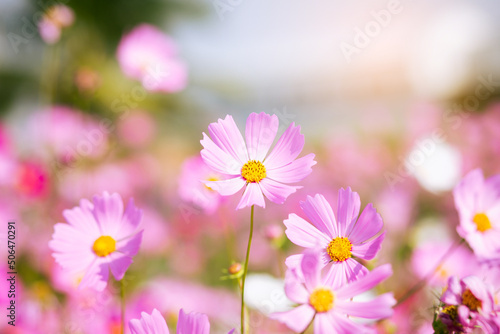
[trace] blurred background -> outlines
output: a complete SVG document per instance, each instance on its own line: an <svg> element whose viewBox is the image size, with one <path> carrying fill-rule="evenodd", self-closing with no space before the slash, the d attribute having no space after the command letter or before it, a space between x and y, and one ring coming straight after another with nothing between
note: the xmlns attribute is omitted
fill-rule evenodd
<svg viewBox="0 0 500 334"><path fill-rule="evenodd" d="M462 1L318 1L174 0L56 1L0 0L0 218L18 220L18 258L22 308L17 329L0 327L8 333L115 333L119 328L119 309L113 284L104 296L87 291L79 292L55 264L47 246L55 223L64 221L62 211L105 190L119 193L126 201L131 196L144 211L145 240L126 277L130 319L156 306L174 329L178 308L207 313L217 334L238 326L238 289L223 269L244 257L248 230L248 211L235 212L236 198L221 198L203 188L197 181L211 174L199 166L200 139L210 123L231 113L242 130L248 114L262 111L279 116L281 133L293 122L300 124L307 140L303 154L314 152L318 163L299 191L283 205L269 204L266 210L256 209L257 237L252 251L249 302L252 307L251 325L255 333L287 333L287 329L264 315L291 306L284 296L274 297L282 288L285 257L301 251L286 239L282 222L292 211L303 216L298 204L307 195L323 192L335 208L338 188L349 186L360 194L363 206L372 202L384 219L387 236L380 255L367 266L390 262L395 268L395 276L383 287L400 296L433 266L437 254L458 238L455 230L458 220L450 191L467 171L481 167L487 176L500 173L500 2L492 0ZM437 303L434 293L445 285L444 279L423 290L397 309L394 317L376 325L381 333L431 333L432 307ZM162 78L164 69L170 76L160 86L148 85L148 79ZM161 57L169 59L153 74L148 66ZM470 250L464 246L460 254L471 257ZM144 26L142 38L132 36Z"/></svg>

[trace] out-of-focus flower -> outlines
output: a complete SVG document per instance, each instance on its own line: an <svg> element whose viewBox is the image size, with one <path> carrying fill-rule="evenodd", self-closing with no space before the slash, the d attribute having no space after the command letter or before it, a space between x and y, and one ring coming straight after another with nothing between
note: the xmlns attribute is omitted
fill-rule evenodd
<svg viewBox="0 0 500 334"><path fill-rule="evenodd" d="M207 214L211 214L215 212L219 206L222 199L220 194L208 186L203 183L203 181L217 181L224 180L225 176L220 173L215 171L206 164L200 156L196 156L188 159L184 162L179 180L179 196L185 201L193 204L202 210Z"/></svg>
<svg viewBox="0 0 500 334"><path fill-rule="evenodd" d="M131 31L121 38L117 51L117 57L123 72L128 76L141 81L143 86L148 90L152 91L171 92L176 92L185 88L187 81L187 69L183 62L177 58L176 48L173 41L165 34L155 27L147 24L143 24L136 27Z"/></svg>
<svg viewBox="0 0 500 334"><path fill-rule="evenodd" d="M446 327L451 331L456 331L460 333L467 333L472 331L475 326L480 326L486 333L490 334L499 333L499 329L491 318L493 310L493 297L489 287L476 276L469 276L459 280L457 277L453 276L449 278L447 287L440 300L445 304L439 316L439 318Z"/></svg>
<svg viewBox="0 0 500 334"><path fill-rule="evenodd" d="M72 10L68 7L64 5L55 5L47 10L39 23L39 31L42 38L45 42L49 44L53 44L59 41L61 35L62 29L68 27L72 25L74 21L74 14Z"/></svg>
<svg viewBox="0 0 500 334"><path fill-rule="evenodd" d="M393 270L389 264L381 266L354 282L344 285L340 285L335 281L333 285L326 279L321 277L322 259L321 251L315 249L305 251L300 262L300 266L288 271L285 280L285 289L287 296L299 306L290 311L271 314L272 318L284 323L295 332L303 332L313 321L315 333L363 333L371 330L367 327L354 322L346 316L370 319L380 319L389 317L393 314L392 307L396 302L391 293L385 293L369 301L361 302L351 301L352 298L371 289L391 275Z"/></svg>
<svg viewBox="0 0 500 334"><path fill-rule="evenodd" d="M476 273L479 269L479 265L473 253L461 245L456 249L447 257L445 261L438 266L433 277L428 280L428 284L435 286L446 286L449 276L455 276L462 278ZM436 268L441 259L452 246L452 242L437 242L428 242L422 245L417 246L412 255L412 267L414 272L421 278L423 278Z"/></svg>
<svg viewBox="0 0 500 334"><path fill-rule="evenodd" d="M132 148L140 148L150 143L155 135L156 129L155 121L149 113L142 111L130 111L118 124L117 129L117 133L121 141L126 145Z"/></svg>
<svg viewBox="0 0 500 334"><path fill-rule="evenodd" d="M236 209L254 205L265 207L264 196L275 203L282 204L286 198L300 188L299 186L291 186L284 184L299 182L312 172L311 167L316 164L314 160L315 155L311 153L296 160L304 145L304 137L300 132L300 127L292 123L278 141L276 145L268 155L269 150L277 134L279 123L278 116L263 113L253 113L248 117L246 125L246 144L232 117L228 114L224 120L219 119L217 123L211 123L208 128L211 138L204 133L201 142L204 148L200 153L206 164L219 173L226 175L231 178L221 181L204 181L205 185L225 196L233 195L244 187L245 191Z"/></svg>
<svg viewBox="0 0 500 334"><path fill-rule="evenodd" d="M76 85L81 92L91 92L95 91L98 86L100 85L101 79L98 72L94 70L87 68L80 68L76 73L74 80Z"/></svg>
<svg viewBox="0 0 500 334"><path fill-rule="evenodd" d="M468 173L459 184L455 187L454 192L455 205L460 217L460 223L457 229L459 235L465 239L474 251L480 261L500 263L500 175L493 176L485 180L481 170L477 169Z"/></svg>
<svg viewBox="0 0 500 334"><path fill-rule="evenodd" d="M157 309L154 309L151 315L144 312L141 313L141 319L132 319L129 323L130 329L132 334L170 334L165 320L161 314ZM210 334L210 324L208 318L205 314L195 312L185 313L183 309L180 309L179 314L179 318L176 334ZM228 334L232 334L234 332L233 328Z"/></svg>
<svg viewBox="0 0 500 334"><path fill-rule="evenodd" d="M16 185L17 189L20 193L25 195L31 198L38 198L43 197L48 194L50 184L48 172L42 164L32 161L20 163L17 167L16 174Z"/></svg>
<svg viewBox="0 0 500 334"><path fill-rule="evenodd" d="M318 194L314 197L308 196L306 201L301 203L301 207L311 223L294 214L290 214L284 222L287 228L285 232L288 238L296 245L307 248L321 247L321 264L323 268L331 262L331 266L326 277L331 284L342 284L353 281L367 274L368 270L360 263L352 258L352 256L367 260L373 259L380 249L385 236L385 232L377 236L383 226L383 220L370 203L359 216L360 204L360 199L358 194L349 188L345 191L342 187L339 191L337 217L337 221L330 205L323 196ZM299 266L302 260L302 254L287 257L286 263L289 268L293 268Z"/></svg>
<svg viewBox="0 0 500 334"><path fill-rule="evenodd" d="M49 247L54 251L53 255L56 260L63 268L81 276L80 288L91 287L101 292L106 287L110 270L116 280L121 280L132 261L132 257L138 253L143 231L137 231L142 217L142 211L136 208L131 198L124 212L122 198L116 193L111 195L104 191L102 196L94 196L92 203L86 199L82 199L79 206L70 210L66 210L62 213L69 224L59 223L54 226L55 231L52 239L49 243Z"/></svg>
<svg viewBox="0 0 500 334"><path fill-rule="evenodd" d="M287 311L291 309L294 303L285 296L284 283L282 279L278 279L268 274L259 273L261 274L249 274L246 279L245 294L245 303L248 307L257 309L262 313L267 315L273 312Z"/></svg>

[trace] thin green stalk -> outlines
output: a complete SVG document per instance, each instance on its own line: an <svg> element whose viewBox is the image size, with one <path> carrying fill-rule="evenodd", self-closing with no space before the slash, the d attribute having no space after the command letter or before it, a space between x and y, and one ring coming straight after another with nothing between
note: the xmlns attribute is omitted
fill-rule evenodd
<svg viewBox="0 0 500 334"><path fill-rule="evenodd" d="M250 227L249 238L248 242L245 262L244 266L244 270L242 278L241 295L241 334L245 334L245 304L244 300L245 284L246 277L248 269L249 256L253 234L254 211L254 206L252 204L251 210Z"/></svg>
<svg viewBox="0 0 500 334"><path fill-rule="evenodd" d="M433 269L410 289L409 291L402 296L394 307L397 307L405 301L415 293L425 286L429 280L433 277L438 268L444 263L449 256L453 254L456 249L466 240L462 239L457 243L453 244L448 250L440 259Z"/></svg>
<svg viewBox="0 0 500 334"><path fill-rule="evenodd" d="M121 334L124 334L125 322L125 297L124 299L125 294L124 279L123 277L122 280L120 282L120 289L121 307Z"/></svg>

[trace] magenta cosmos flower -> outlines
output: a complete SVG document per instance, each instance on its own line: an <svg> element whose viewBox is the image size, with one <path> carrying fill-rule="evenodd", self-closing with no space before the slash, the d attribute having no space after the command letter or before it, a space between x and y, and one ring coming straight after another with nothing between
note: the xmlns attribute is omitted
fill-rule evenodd
<svg viewBox="0 0 500 334"><path fill-rule="evenodd" d="M278 131L279 121L276 115L269 115L263 112L250 114L247 120L245 133L246 143L232 117L228 114L224 120L219 119L217 123L211 123L208 128L210 137L204 133L201 142L204 148L201 152L202 157L207 165L219 173L227 175L228 179L223 181L204 181L205 185L225 196L232 195L244 188L244 193L237 207L239 209L254 205L265 207L264 196L274 203L282 204L288 196L301 187L288 185L285 183L295 183L300 181L312 172L311 167L316 164L313 153L296 160L304 145L304 137L300 132L300 127L292 123L280 138L274 148L268 153Z"/></svg>
<svg viewBox="0 0 500 334"><path fill-rule="evenodd" d="M54 251L53 256L62 267L76 275L82 276L79 288L91 287L101 292L106 287L110 270L116 280L121 280L132 262L132 257L137 254L141 241L143 231L138 229L142 216L142 211L135 207L133 199L130 200L125 210L120 196L116 193L110 194L104 192L102 196L94 196L92 203L85 199L80 200L80 205L70 210L64 210L63 215L69 224L59 223L54 226L55 231L48 246Z"/></svg>
<svg viewBox="0 0 500 334"><path fill-rule="evenodd" d="M486 262L496 262L500 263L500 175L496 175L485 180L480 169L476 169L468 173L458 185L454 189L454 194L455 204L459 214L460 224L457 228L459 235L465 239L474 251L479 260Z"/></svg>
<svg viewBox="0 0 500 334"><path fill-rule="evenodd" d="M481 280L475 276L469 276L459 280L455 275L449 278L447 287L440 300L445 304L439 318L448 329L460 333L470 333L477 326L481 327L486 333L493 334L498 334L500 329L495 323L494 306L494 299L489 287Z"/></svg>
<svg viewBox="0 0 500 334"><path fill-rule="evenodd" d="M148 90L152 91L167 92L176 92L185 88L187 81L187 69L183 62L177 58L177 51L173 41L165 34L155 27L147 24L143 24L136 27L122 38L117 49L117 58L123 72L130 77L141 81L143 86Z"/></svg>
<svg viewBox="0 0 500 334"><path fill-rule="evenodd" d="M347 282L351 282L368 273L367 268L351 257L355 256L365 260L372 260L380 249L386 232L375 237L381 230L383 226L382 218L369 203L358 218L360 207L360 199L358 194L349 188L345 191L342 187L339 191L338 201L337 220L330 205L322 195L318 194L314 197L308 196L306 201L299 204L311 223L294 214L290 214L288 219L283 222L287 228L285 232L288 238L296 245L307 248L321 247L322 251L321 263L323 267L330 263L332 264L326 278L333 283L343 284ZM300 265L302 254L289 256L286 261L287 266L291 268Z"/></svg>
<svg viewBox="0 0 500 334"><path fill-rule="evenodd" d="M141 313L141 319L136 319L130 320L129 325L132 334L170 334L165 320L161 314L157 309L154 309L151 315L144 312ZM210 324L207 316L204 314L193 312L187 314L181 309L179 313L179 318L177 326L177 334L210 334ZM227 334L231 334L235 331L233 329Z"/></svg>
<svg viewBox="0 0 500 334"><path fill-rule="evenodd" d="M320 249L305 250L299 267L287 271L285 282L285 291L288 298L300 305L292 310L272 314L271 317L285 324L296 333L303 332L314 319L314 334L347 333L345 334L373 332L371 328L353 322L348 316L370 319L380 319L392 316L393 312L392 307L396 302L391 293L386 293L379 296L370 301L360 302L352 301L352 298L371 289L391 275L392 271L390 264L380 266L355 282L340 286L336 284L332 285L326 278L321 278L322 256Z"/></svg>

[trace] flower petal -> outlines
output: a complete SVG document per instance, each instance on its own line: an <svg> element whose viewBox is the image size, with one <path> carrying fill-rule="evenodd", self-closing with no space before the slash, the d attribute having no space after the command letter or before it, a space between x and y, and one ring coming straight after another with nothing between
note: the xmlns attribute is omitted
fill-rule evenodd
<svg viewBox="0 0 500 334"><path fill-rule="evenodd" d="M298 182L302 180L312 172L312 168L311 167L315 165L317 161L314 161L315 155L311 153L305 156L295 160L286 165L282 166L272 169L266 168L267 177L276 181L284 183L294 183Z"/></svg>
<svg viewBox="0 0 500 334"><path fill-rule="evenodd" d="M130 198L124 213L122 219L119 230L117 231L116 238L119 240L129 236L136 232L139 225L140 225L142 218L142 211L135 206L133 198Z"/></svg>
<svg viewBox="0 0 500 334"><path fill-rule="evenodd" d="M287 197L296 192L296 190L302 188L298 186L293 186L285 185L275 181L268 178L264 178L259 184L263 194L271 201L278 204L283 204L287 198Z"/></svg>
<svg viewBox="0 0 500 334"><path fill-rule="evenodd" d="M348 282L352 282L364 276L368 273L368 269L360 263L357 261L351 258L350 258L345 261L347 278Z"/></svg>
<svg viewBox="0 0 500 334"><path fill-rule="evenodd" d="M179 320L177 326L177 334L194 334L192 333L201 334L209 334L210 330L210 324L207 315L201 313L195 312L191 312L187 315L182 308L179 312Z"/></svg>
<svg viewBox="0 0 500 334"><path fill-rule="evenodd" d="M313 318L315 314L314 310L309 304L305 304L297 307L289 311L283 312L272 313L270 316L271 319L277 320L286 325L295 332L300 333L306 329Z"/></svg>
<svg viewBox="0 0 500 334"><path fill-rule="evenodd" d="M116 249L117 251L125 254L132 257L136 255L137 254L141 244L144 230L142 230L137 233L125 239L119 240L116 245Z"/></svg>
<svg viewBox="0 0 500 334"><path fill-rule="evenodd" d="M110 195L108 192L103 192L102 196L97 195L93 197L93 201L94 205L93 214L100 227L102 234L103 235L116 237L119 230L122 219L123 213L123 202L121 197L118 193L114 193Z"/></svg>
<svg viewBox="0 0 500 334"><path fill-rule="evenodd" d="M349 186L345 191L343 188L339 189L338 196L338 203L337 216L339 227L339 232L341 237L349 236L351 230L359 214L360 206L360 198L358 193L352 191ZM349 238L352 243L353 241Z"/></svg>
<svg viewBox="0 0 500 334"><path fill-rule="evenodd" d="M385 232L378 236L374 239L369 241L362 244L354 244L352 247L352 254L357 257L361 258L365 260L369 260L373 259L381 248L382 241L383 241L385 236Z"/></svg>
<svg viewBox="0 0 500 334"><path fill-rule="evenodd" d="M263 112L259 114L255 113L251 113L247 119L245 135L249 158L251 160L263 161L267 154L276 136L279 125L279 121L277 115L269 115Z"/></svg>
<svg viewBox="0 0 500 334"><path fill-rule="evenodd" d="M287 220L283 221L286 227L285 233L290 241L299 246L307 248L313 248L317 246L326 247L330 241L326 235L311 224L295 214L290 214Z"/></svg>
<svg viewBox="0 0 500 334"><path fill-rule="evenodd" d="M75 207L72 209L64 210L63 215L66 220L69 224L87 235L91 234L93 237L97 238L101 233L99 227L99 225L95 219L92 212L94 207L92 203L85 199L80 200L80 206Z"/></svg>
<svg viewBox="0 0 500 334"><path fill-rule="evenodd" d="M389 264L385 264L375 269L359 279L359 280L352 282L342 287L337 290L336 296L341 299L349 299L353 297L371 289L385 279L392 275L392 266Z"/></svg>
<svg viewBox="0 0 500 334"><path fill-rule="evenodd" d="M378 332L376 330L354 322L352 320L339 315L332 311L329 315L335 331L330 331L340 334L350 334L354 333L359 334L374 334Z"/></svg>
<svg viewBox="0 0 500 334"><path fill-rule="evenodd" d="M92 288L97 291L102 291L106 288L109 275L109 268L108 263L101 259L97 257L86 271L80 283L78 288L81 289L88 287Z"/></svg>
<svg viewBox="0 0 500 334"><path fill-rule="evenodd" d="M213 190L218 192L220 195L225 196L233 195L240 190L245 186L246 182L241 176L234 178L225 180L217 181L202 181L205 185Z"/></svg>
<svg viewBox="0 0 500 334"><path fill-rule="evenodd" d="M116 280L122 280L127 270L133 261L131 256L129 256L126 254L118 252L114 252L105 258L108 262L112 273Z"/></svg>
<svg viewBox="0 0 500 334"><path fill-rule="evenodd" d="M306 201L300 202L300 206L306 215L312 223L315 226L326 235L329 242L334 238L339 236L339 231L337 230L337 226L334 213L330 205L322 195L318 194L313 197L307 195Z"/></svg>
<svg viewBox="0 0 500 334"><path fill-rule="evenodd" d="M296 275L292 273L292 270L288 270L285 275L285 292L287 297L292 301L299 304L304 304L308 302L309 297L309 293L302 282Z"/></svg>
<svg viewBox="0 0 500 334"><path fill-rule="evenodd" d="M323 279L325 285L330 286L334 289L337 289L343 286L347 283L347 266L345 262L333 262L327 272L327 273Z"/></svg>
<svg viewBox="0 0 500 334"><path fill-rule="evenodd" d="M395 305L396 301L391 293L387 293L381 295L370 301L364 302L356 302L345 300L337 301L335 305L336 311L351 316L369 319L379 319L386 318L392 316L393 312L392 307Z"/></svg>
<svg viewBox="0 0 500 334"><path fill-rule="evenodd" d="M218 146L203 132L203 138L200 142L204 148L200 153L202 157L204 162L210 167L216 171L222 174L235 175L240 175L243 164L242 162L232 156L228 153L224 151Z"/></svg>
<svg viewBox="0 0 500 334"><path fill-rule="evenodd" d="M248 183L246 187L242 197L236 209L241 209L248 206L256 205L264 208L265 206L265 201L261 189L257 183Z"/></svg>
<svg viewBox="0 0 500 334"><path fill-rule="evenodd" d="M231 115L227 115L225 120L219 119L217 123L211 123L208 128L211 137L215 144L221 148L225 152L231 155L235 159L242 164L246 163L249 159L246 146L240 131L236 125Z"/></svg>
<svg viewBox="0 0 500 334"><path fill-rule="evenodd" d="M370 202L364 209L356 223L351 225L352 227L350 230L348 227L348 237L350 241L354 244L358 244L362 243L376 235L383 227L383 222L381 217L373 207Z"/></svg>
<svg viewBox="0 0 500 334"><path fill-rule="evenodd" d="M304 145L304 136L300 132L300 126L297 126L292 122L288 128L279 139L277 143L269 155L265 160L265 164L266 168L270 169L274 169L279 167L284 166L295 160L302 150Z"/></svg>
<svg viewBox="0 0 500 334"><path fill-rule="evenodd" d="M321 251L318 249L309 249L303 252L303 257L301 263L301 268L302 274L304 278L304 282L308 290L311 291L320 285L321 274L321 270L323 266L321 259Z"/></svg>

